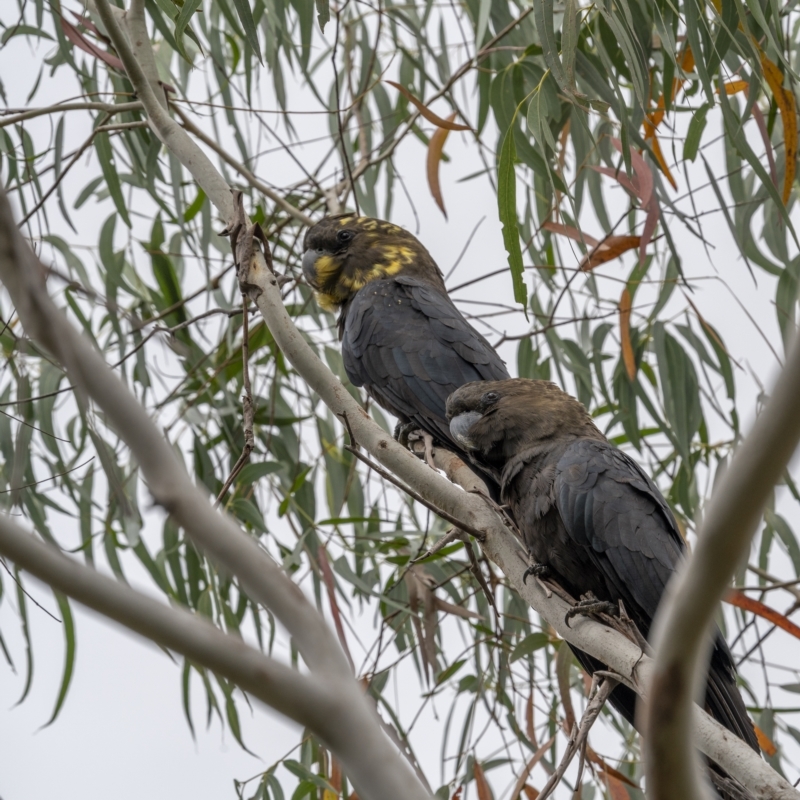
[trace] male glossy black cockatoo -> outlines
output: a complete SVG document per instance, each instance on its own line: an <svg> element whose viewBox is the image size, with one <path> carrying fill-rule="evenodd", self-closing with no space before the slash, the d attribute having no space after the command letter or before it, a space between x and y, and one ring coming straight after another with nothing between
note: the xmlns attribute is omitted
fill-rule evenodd
<svg viewBox="0 0 800 800"><path fill-rule="evenodd" d="M396 416L398 420L431 435L433 439L460 454L462 448L452 439L445 411L446 398L461 385L478 380L497 380L509 377L504 364L490 344L465 319L449 298L440 270L424 246L409 232L389 222L343 213L323 219L307 231L304 242L303 271L322 308L339 311L338 325L345 370L353 385L362 386L378 404Z"/></svg>
<svg viewBox="0 0 800 800"><path fill-rule="evenodd" d="M548 575L576 598L591 592L598 600L616 604L622 599L627 612L646 638L664 589L684 555L685 545L671 510L655 484L634 460L607 441L582 404L550 382L516 379L461 386L448 400L447 409L452 435L473 458L494 475L516 521L537 571ZM759 752L757 737L736 684L736 672L732 655L721 633L716 630L704 705L711 716ZM621 684L611 693L610 702L633 725L635 721L635 693ZM729 798L748 797L742 788L712 765L711 778L722 795ZM606 667L585 652L572 648L583 667L590 673Z"/></svg>

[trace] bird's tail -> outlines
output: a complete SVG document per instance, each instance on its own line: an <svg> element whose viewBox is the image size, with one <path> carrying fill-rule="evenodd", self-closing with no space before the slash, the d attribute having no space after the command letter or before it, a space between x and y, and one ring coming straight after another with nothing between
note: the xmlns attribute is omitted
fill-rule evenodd
<svg viewBox="0 0 800 800"><path fill-rule="evenodd" d="M756 752L760 750L754 728L736 684L732 656L722 636L718 633L711 664L706 693L706 711L721 724L751 746ZM753 795L713 761L708 761L708 774L721 800L753 800ZM635 713L637 696L629 687L620 684L610 693L609 702L632 726L636 727ZM590 674L607 667L589 654L570 646L581 666Z"/></svg>

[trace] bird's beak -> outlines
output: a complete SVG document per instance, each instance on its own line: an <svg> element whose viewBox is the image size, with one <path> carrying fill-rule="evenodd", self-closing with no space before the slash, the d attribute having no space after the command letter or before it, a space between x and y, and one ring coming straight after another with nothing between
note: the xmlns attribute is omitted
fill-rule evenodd
<svg viewBox="0 0 800 800"><path fill-rule="evenodd" d="M303 254L302 265L303 272L308 283L313 287L315 286L316 274L315 264L319 256L319 252L313 249L309 249Z"/></svg>
<svg viewBox="0 0 800 800"><path fill-rule="evenodd" d="M450 422L450 431L456 441L468 450L473 450L477 448L469 436L469 431L476 422L482 418L482 414L475 411L467 411L455 416Z"/></svg>

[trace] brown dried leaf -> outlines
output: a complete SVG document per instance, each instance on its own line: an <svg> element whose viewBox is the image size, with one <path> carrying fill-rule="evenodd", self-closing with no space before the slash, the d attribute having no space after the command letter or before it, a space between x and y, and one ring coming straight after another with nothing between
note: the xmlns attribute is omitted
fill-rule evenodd
<svg viewBox="0 0 800 800"><path fill-rule="evenodd" d="M629 235L616 235L606 237L598 246L583 258L579 265L579 270L588 271L599 265L616 258L628 251L638 247L641 240L641 236Z"/></svg>
<svg viewBox="0 0 800 800"><path fill-rule="evenodd" d="M565 642L561 642L556 659L556 673L557 681L565 716L564 727L565 732L569 737L576 723L576 719L570 696L570 668L572 660L572 652Z"/></svg>
<svg viewBox="0 0 800 800"><path fill-rule="evenodd" d="M491 791L482 768L477 759L474 763L473 768L477 792L478 800L493 800Z"/></svg>
<svg viewBox="0 0 800 800"><path fill-rule="evenodd" d="M630 334L631 296L627 286L623 291L619 305L620 329L620 336L623 360L627 374L631 382L635 381L636 373L636 364Z"/></svg>
<svg viewBox="0 0 800 800"><path fill-rule="evenodd" d="M318 558L321 576L325 585L328 596L331 612L338 637L347 658L351 666L355 671L354 663L349 650L335 593L335 583L324 545L320 545L318 549Z"/></svg>
<svg viewBox="0 0 800 800"><path fill-rule="evenodd" d="M633 183L637 197L639 198L641 206L645 207L649 204L653 191L653 187L654 183L651 169L642 156L638 151L631 147L630 149L631 165L636 179ZM622 153L622 144L620 140L612 136L610 140L612 144L619 153Z"/></svg>
<svg viewBox="0 0 800 800"><path fill-rule="evenodd" d="M585 243L587 247L595 248L599 243L597 240L574 227L548 221L543 224L542 228L550 232L565 236L579 242Z"/></svg>
<svg viewBox="0 0 800 800"><path fill-rule="evenodd" d="M526 800L536 800L539 796L540 793L537 789L527 784L522 788L525 794Z"/></svg>
<svg viewBox="0 0 800 800"><path fill-rule="evenodd" d="M449 129L441 127L437 127L430 139L428 148L426 170L428 183L432 196L446 219L447 215L441 192L439 176L439 168L444 145L449 134ZM451 123L455 118L456 114L454 111L447 120Z"/></svg>
<svg viewBox="0 0 800 800"><path fill-rule="evenodd" d="M608 787L609 793L611 800L630 800L630 796L627 789L622 781L609 773L605 773L606 782Z"/></svg>
<svg viewBox="0 0 800 800"><path fill-rule="evenodd" d="M456 123L451 120L445 120L433 112L418 99L407 89L400 84L393 81L384 81L402 93L417 109L422 116L428 121L440 128L456 131L461 131L472 130L469 126Z"/></svg>
<svg viewBox="0 0 800 800"><path fill-rule="evenodd" d="M617 780L634 788L639 788L639 786L625 775L606 763L603 758L596 753L590 746L587 746L586 756L588 760L595 764L605 774L611 776Z"/></svg>
<svg viewBox="0 0 800 800"><path fill-rule="evenodd" d="M526 732L530 741L535 749L538 749L538 746L535 733L534 720L534 700L533 691L532 691L526 703Z"/></svg>
<svg viewBox="0 0 800 800"><path fill-rule="evenodd" d="M61 27L67 39L80 49L89 54L99 59L111 67L124 73L125 69L120 59L99 48L83 36L78 29L62 17L61 20Z"/></svg>

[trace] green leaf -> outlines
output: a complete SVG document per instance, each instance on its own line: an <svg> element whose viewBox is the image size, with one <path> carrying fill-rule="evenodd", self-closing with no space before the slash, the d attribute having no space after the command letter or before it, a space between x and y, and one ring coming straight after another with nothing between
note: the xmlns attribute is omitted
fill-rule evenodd
<svg viewBox="0 0 800 800"><path fill-rule="evenodd" d="M120 215L127 226L132 227L122 193L118 172L113 159L113 152L108 134L103 131L95 135L94 142L95 147L106 184L113 201Z"/></svg>
<svg viewBox="0 0 800 800"><path fill-rule="evenodd" d="M466 662L466 658L461 660L458 660L441 672L437 678L436 685L440 685L457 673Z"/></svg>
<svg viewBox="0 0 800 800"><path fill-rule="evenodd" d="M330 21L330 15L329 0L315 0L315 3L318 16L318 20L321 32L324 33L325 25Z"/></svg>
<svg viewBox="0 0 800 800"><path fill-rule="evenodd" d="M657 357L660 380L666 417L675 436L677 445L683 459L688 462L690 451L690 442L700 425L702 414L699 398L699 383L694 365L676 339L666 332L663 323L659 322L654 327L654 344Z"/></svg>
<svg viewBox="0 0 800 800"><path fill-rule="evenodd" d="M571 88L559 56L554 32L553 17L553 0L533 0L534 14L541 45L546 63L562 90L571 94Z"/></svg>
<svg viewBox="0 0 800 800"><path fill-rule="evenodd" d="M253 464L249 464L242 469L238 477L237 481L243 485L247 485L257 483L261 478L279 471L284 467L277 462L272 461L270 462L262 462Z"/></svg>
<svg viewBox="0 0 800 800"><path fill-rule="evenodd" d="M68 692L74 669L76 649L76 643L74 621L67 597L59 592L53 591L59 608L64 629L65 643L65 658L61 684L55 706L51 717L44 727L48 726L56 720L62 708Z"/></svg>
<svg viewBox="0 0 800 800"><path fill-rule="evenodd" d="M257 32L251 8L247 0L233 0L237 13L239 19L242 25L246 39L261 64L263 64L261 56Z"/></svg>
<svg viewBox="0 0 800 800"><path fill-rule="evenodd" d="M544 632L538 632L527 635L514 649L509 658L509 663L513 663L516 661L529 656L534 652L546 646L549 642L549 637Z"/></svg>
<svg viewBox="0 0 800 800"><path fill-rule="evenodd" d="M268 533L263 517L258 509L251 500L244 498L236 498L231 505L231 512L239 519L250 524L258 530L264 533Z"/></svg>
<svg viewBox="0 0 800 800"><path fill-rule="evenodd" d="M705 104L695 112L692 117L684 144L683 155L684 160L694 161L697 155L702 135L706 125L706 120L707 114L711 107L709 104Z"/></svg>
<svg viewBox="0 0 800 800"><path fill-rule="evenodd" d="M502 145L498 169L498 204L499 218L503 227L503 238L513 282L514 299L523 305L527 319L527 288L525 284L516 208L516 177L515 170L516 150L514 142L514 130L513 126L507 131Z"/></svg>
<svg viewBox="0 0 800 800"><path fill-rule="evenodd" d="M202 0L184 0L181 10L176 20L175 24L174 37L180 53L185 59L189 60L184 49L183 39L183 35L189 23L191 18L202 3Z"/></svg>
<svg viewBox="0 0 800 800"><path fill-rule="evenodd" d="M566 0L562 25L562 50L561 57L569 90L575 90L575 57L579 32L578 27L577 0Z"/></svg>
<svg viewBox="0 0 800 800"><path fill-rule="evenodd" d="M12 38L16 36L33 36L53 41L53 37L42 29L27 25L21 24L11 24L5 31L0 39L0 45L4 45Z"/></svg>

